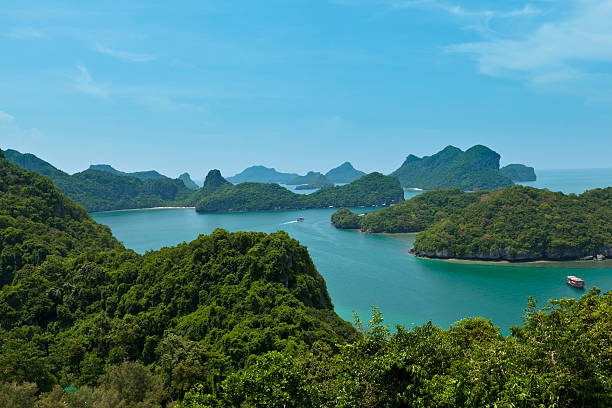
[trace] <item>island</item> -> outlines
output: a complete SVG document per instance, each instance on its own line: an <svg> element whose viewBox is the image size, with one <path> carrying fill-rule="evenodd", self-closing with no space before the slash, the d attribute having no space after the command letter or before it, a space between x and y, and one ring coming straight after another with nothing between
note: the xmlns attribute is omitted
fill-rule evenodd
<svg viewBox="0 0 612 408"><path fill-rule="evenodd" d="M275 183L285 184L290 180L298 176L296 173L286 173L278 172L276 169L258 165L247 168L241 172L233 176L227 178L227 180L234 184L246 182Z"/></svg>
<svg viewBox="0 0 612 408"><path fill-rule="evenodd" d="M308 184L304 184L300 185L295 188L297 190L313 190L328 187L334 186L334 183L325 176L319 173L311 179L310 177Z"/></svg>
<svg viewBox="0 0 612 408"><path fill-rule="evenodd" d="M322 183L330 185L334 184L322 174L319 172L309 171L306 175L302 176L297 176L289 180L283 184L292 185L301 185Z"/></svg>
<svg viewBox="0 0 612 408"><path fill-rule="evenodd" d="M365 175L366 173L362 171L355 169L351 163L347 161L339 166L328 171L325 175L330 181L336 184L349 183Z"/></svg>
<svg viewBox="0 0 612 408"><path fill-rule="evenodd" d="M433 258L500 261L574 260L610 257L612 253L612 187L591 190L579 195L562 193L522 186L515 186L482 195L478 201L453 214L438 221L417 235L413 251L416 256Z"/></svg>
<svg viewBox="0 0 612 408"><path fill-rule="evenodd" d="M532 167L526 166L522 164L510 164L499 169L501 173L515 182L521 182L536 181L536 176L535 169Z"/></svg>
<svg viewBox="0 0 612 408"><path fill-rule="evenodd" d="M324 188L307 195L294 193L275 183L243 183L231 186L226 186L205 197L196 204L197 212L277 210L358 206L386 206L403 201L403 191L397 179L374 172L345 185Z"/></svg>
<svg viewBox="0 0 612 408"><path fill-rule="evenodd" d="M358 216L345 207L332 214L331 221L334 227L341 229L359 229L363 232L370 233L409 233L422 231L436 222L453 214L478 201L485 193L467 193L457 189L443 189L428 191L395 205L366 214L362 216Z"/></svg>
<svg viewBox="0 0 612 408"><path fill-rule="evenodd" d="M441 151L431 156L426 156L422 158L412 155L408 156L400 168L390 174L394 177L398 177L403 188L416 188L428 190L446 188L457 188L467 191L498 189L514 185L513 181L501 173L499 169L500 155L487 147L480 145L476 145L465 151L453 146L448 146Z"/></svg>

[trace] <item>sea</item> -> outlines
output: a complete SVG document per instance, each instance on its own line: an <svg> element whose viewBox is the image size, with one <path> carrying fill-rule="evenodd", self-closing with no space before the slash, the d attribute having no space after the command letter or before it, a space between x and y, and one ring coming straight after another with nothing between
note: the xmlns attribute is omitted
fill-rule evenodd
<svg viewBox="0 0 612 408"><path fill-rule="evenodd" d="M141 253L193 240L200 234L208 234L218 227L233 231L240 230L270 232L283 230L306 246L318 270L325 279L336 311L345 320L352 321L354 312L364 321L369 321L373 306L381 310L386 323L393 330L398 324L407 328L429 322L445 328L466 317L483 317L489 319L506 335L512 325L520 325L529 296L535 298L543 308L550 299L577 298L585 292L566 285L566 275L575 275L584 278L587 288L596 287L604 292L612 290L612 268L610 263L587 263L588 267L552 267L542 263L535 266L461 264L415 258L408 253L416 234L363 234L356 231L338 230L330 225L330 216L336 209L318 209L295 211L270 211L235 213L197 213L192 209L152 209L95 213L91 216L98 222L109 226L114 234L127 247ZM588 189L612 185L612 169L590 170L542 170L537 173L539 180L523 184L567 193L581 193ZM406 199L419 194L419 190L405 190ZM357 213L371 212L376 208L354 208ZM297 217L303 217L304 221L298 222Z"/></svg>

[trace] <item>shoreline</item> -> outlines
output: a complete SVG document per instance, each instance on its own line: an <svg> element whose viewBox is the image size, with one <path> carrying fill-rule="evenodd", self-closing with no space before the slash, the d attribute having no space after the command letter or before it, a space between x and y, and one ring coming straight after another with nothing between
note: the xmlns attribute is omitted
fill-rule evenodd
<svg viewBox="0 0 612 408"><path fill-rule="evenodd" d="M150 207L142 208L122 209L110 210L98 211L94 211L88 213L90 214L99 214L117 212L139 211L142 210L156 210L179 209L195 209L195 207L185 206L165 206L161 207Z"/></svg>
<svg viewBox="0 0 612 408"><path fill-rule="evenodd" d="M568 260L564 261L558 260L540 260L520 262L513 262L506 260L495 261L471 260L456 258L434 258L419 256L409 253L409 254L418 259L429 261L478 266L493 266L516 267L537 267L560 268L583 269L607 269L612 268L612 259L606 259L601 261L587 260Z"/></svg>

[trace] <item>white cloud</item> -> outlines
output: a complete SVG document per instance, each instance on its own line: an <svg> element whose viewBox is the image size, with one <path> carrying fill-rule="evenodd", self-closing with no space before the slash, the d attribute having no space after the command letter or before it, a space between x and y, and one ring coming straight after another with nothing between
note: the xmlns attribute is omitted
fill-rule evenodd
<svg viewBox="0 0 612 408"><path fill-rule="evenodd" d="M468 10L459 5L452 5L434 0L411 0L407 1L399 1L392 3L392 7L396 9L410 8L431 9L437 9L457 16L466 17L481 17L489 19L496 18L508 18L540 14L541 11L528 4L521 9L517 9L506 11L489 9L475 10Z"/></svg>
<svg viewBox="0 0 612 408"><path fill-rule="evenodd" d="M2 111L0 111L0 122L10 122L14 120L15 119L14 116Z"/></svg>
<svg viewBox="0 0 612 408"><path fill-rule="evenodd" d="M86 67L82 65L76 65L79 72L77 76L74 77L73 84L75 89L81 92L97 97L103 98L107 98L109 93L109 87L107 84L99 82L93 80Z"/></svg>
<svg viewBox="0 0 612 408"><path fill-rule="evenodd" d="M43 39L49 37L45 33L41 31L31 27L18 27L20 28L15 28L5 33L4 36L9 38L22 40L27 39Z"/></svg>
<svg viewBox="0 0 612 408"><path fill-rule="evenodd" d="M518 76L528 80L530 84L538 86L555 83L588 83L588 89L595 89L594 82L600 80L607 86L610 82L610 66L597 69L596 64L612 64L612 0L572 0L573 6L564 17L554 20L540 23L530 32L508 38L495 38L484 41L459 44L447 47L447 51L469 54L475 59L481 73L492 76Z"/></svg>
<svg viewBox="0 0 612 408"><path fill-rule="evenodd" d="M156 56L149 54L137 53L133 53L109 48L99 44L95 48L95 50L103 54L114 57L120 59L124 61L133 62L149 62L155 60Z"/></svg>

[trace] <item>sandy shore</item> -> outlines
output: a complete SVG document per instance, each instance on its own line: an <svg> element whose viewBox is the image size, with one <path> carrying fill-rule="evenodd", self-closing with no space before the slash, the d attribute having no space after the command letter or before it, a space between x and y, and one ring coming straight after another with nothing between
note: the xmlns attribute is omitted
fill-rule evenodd
<svg viewBox="0 0 612 408"><path fill-rule="evenodd" d="M146 210L156 210L177 209L195 209L195 207L187 207L174 206L170 207L155 207L143 208L125 209L111 210L105 211L91 212L89 213L96 214L106 213L117 212L137 211Z"/></svg>

